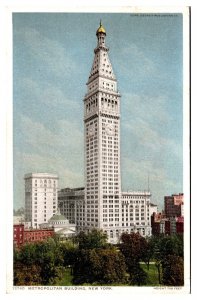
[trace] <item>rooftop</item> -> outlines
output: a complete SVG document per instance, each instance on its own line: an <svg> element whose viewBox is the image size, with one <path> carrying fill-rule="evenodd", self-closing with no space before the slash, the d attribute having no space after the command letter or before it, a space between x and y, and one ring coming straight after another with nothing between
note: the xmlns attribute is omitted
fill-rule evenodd
<svg viewBox="0 0 197 300"><path fill-rule="evenodd" d="M25 174L24 179L33 178L48 178L52 179L50 178L58 179L58 175L57 174L47 173L27 173L29 174Z"/></svg>
<svg viewBox="0 0 197 300"><path fill-rule="evenodd" d="M62 220L66 220L65 216L62 215L58 213L54 215L48 220L51 221L55 221Z"/></svg>

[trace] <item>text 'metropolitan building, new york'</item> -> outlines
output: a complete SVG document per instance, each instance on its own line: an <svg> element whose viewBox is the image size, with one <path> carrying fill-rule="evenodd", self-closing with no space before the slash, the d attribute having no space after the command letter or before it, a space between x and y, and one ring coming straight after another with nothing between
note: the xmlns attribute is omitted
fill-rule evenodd
<svg viewBox="0 0 197 300"><path fill-rule="evenodd" d="M151 196L149 191L142 191L122 192L121 187L120 145L120 112L121 96L118 90L116 78L108 54L108 49L105 43L106 31L101 23L96 33L97 39L97 46L94 50L94 58L87 84L87 92L84 98L84 124L85 170L85 183L84 202L79 204L76 200L73 205L73 198L63 196L63 189L59 195L59 204L61 212L67 217L71 214L70 210L75 210L76 222L78 231L82 230L87 232L94 228L101 229L107 233L109 241L113 243L118 242L122 232L127 232L138 231L141 235L146 236L151 234L149 210ZM72 200L72 205L68 205Z"/></svg>

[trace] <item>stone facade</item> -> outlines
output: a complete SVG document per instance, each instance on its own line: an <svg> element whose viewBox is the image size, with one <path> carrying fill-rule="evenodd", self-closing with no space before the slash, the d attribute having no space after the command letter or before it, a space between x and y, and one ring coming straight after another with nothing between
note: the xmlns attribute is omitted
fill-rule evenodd
<svg viewBox="0 0 197 300"><path fill-rule="evenodd" d="M46 173L31 173L25 175L24 180L25 178L25 216L27 222L31 222L31 226L34 228L38 228L39 224L45 223L56 213L57 209L57 203L58 181L58 176L54 174Z"/></svg>
<svg viewBox="0 0 197 300"><path fill-rule="evenodd" d="M87 92L84 98L84 136L85 158L85 188L79 192L81 193L79 199L77 199L77 189L64 189L59 192L58 200L61 213L72 222L76 223L78 231L83 229L86 233L94 228L101 229L108 235L109 242L118 243L122 232L139 232L145 236L151 235L150 208L150 192L143 191L133 192L122 192L121 187L120 145L120 100L121 96L118 90L116 78L108 54L109 50L105 43L106 32L101 23L96 33L97 39L97 46L94 50L94 58L87 84Z"/></svg>

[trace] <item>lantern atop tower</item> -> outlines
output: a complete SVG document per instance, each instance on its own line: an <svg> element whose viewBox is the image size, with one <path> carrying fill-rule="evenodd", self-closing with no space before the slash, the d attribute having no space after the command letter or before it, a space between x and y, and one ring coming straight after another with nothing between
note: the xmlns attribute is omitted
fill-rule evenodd
<svg viewBox="0 0 197 300"><path fill-rule="evenodd" d="M100 25L96 32L97 37L99 33L102 33L106 35L106 31L101 22L100 20Z"/></svg>

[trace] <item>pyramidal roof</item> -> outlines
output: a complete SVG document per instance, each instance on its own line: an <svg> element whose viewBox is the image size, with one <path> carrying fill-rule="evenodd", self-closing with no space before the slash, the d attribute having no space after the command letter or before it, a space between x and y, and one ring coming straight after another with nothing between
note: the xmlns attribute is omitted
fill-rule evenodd
<svg viewBox="0 0 197 300"><path fill-rule="evenodd" d="M106 77L110 79L116 80L115 74L114 74L112 66L108 55L107 51L100 49L95 55L94 59L90 73L89 79L91 79L95 74Z"/></svg>
<svg viewBox="0 0 197 300"><path fill-rule="evenodd" d="M98 44L94 51L96 53L95 54L92 66L90 73L89 80L90 81L98 76L101 76L112 80L116 80L116 78L113 70L112 65L109 58L108 51L109 50L105 45L105 35L106 37L105 28L103 33L103 29L99 31L100 28L104 28L103 27L101 24L99 28L97 31ZM102 37L102 41L101 39Z"/></svg>

